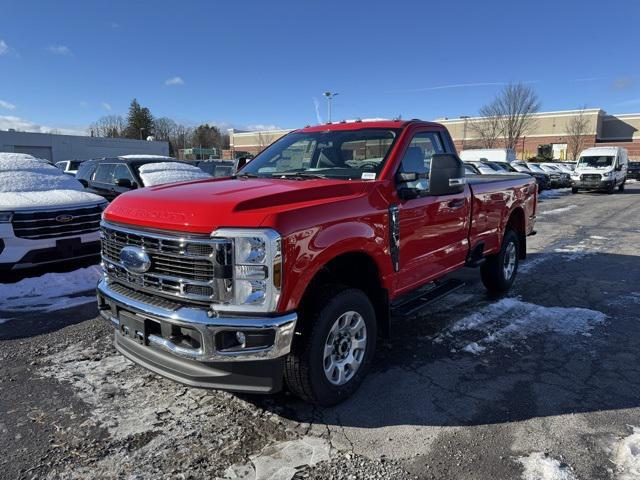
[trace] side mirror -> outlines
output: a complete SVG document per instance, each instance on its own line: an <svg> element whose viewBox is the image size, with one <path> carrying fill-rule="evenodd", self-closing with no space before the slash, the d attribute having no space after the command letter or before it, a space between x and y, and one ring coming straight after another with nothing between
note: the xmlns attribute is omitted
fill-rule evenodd
<svg viewBox="0 0 640 480"><path fill-rule="evenodd" d="M466 177L463 163L457 155L451 154L434 154L431 159L429 195L438 196L462 193L465 189Z"/></svg>
<svg viewBox="0 0 640 480"><path fill-rule="evenodd" d="M88 188L89 185L87 181L83 179L79 179L77 180L81 183L84 188Z"/></svg>
<svg viewBox="0 0 640 480"><path fill-rule="evenodd" d="M616 164L615 171L622 171L622 166L623 165L619 164L617 166Z"/></svg>
<svg viewBox="0 0 640 480"><path fill-rule="evenodd" d="M116 180L116 186L124 188L132 188L132 183L129 179L125 178L121 178Z"/></svg>

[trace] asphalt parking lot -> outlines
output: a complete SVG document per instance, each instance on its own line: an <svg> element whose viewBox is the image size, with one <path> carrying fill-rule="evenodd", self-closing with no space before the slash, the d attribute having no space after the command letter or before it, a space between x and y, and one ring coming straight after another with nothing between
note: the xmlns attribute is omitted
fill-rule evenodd
<svg viewBox="0 0 640 480"><path fill-rule="evenodd" d="M464 270L465 288L432 305L420 317L395 319L395 337L379 344L374 368L358 393L337 408L311 408L285 393L272 397L254 397L186 388L150 373L118 356L111 345L111 328L98 318L93 303L41 314L0 311L0 318L14 318L0 325L0 478L209 478L286 479L290 478L619 479L640 479L640 183L630 183L624 193L571 195L568 189L544 193L539 209L536 236L529 239L529 259L522 265L514 288L507 299L487 299L475 270Z"/></svg>

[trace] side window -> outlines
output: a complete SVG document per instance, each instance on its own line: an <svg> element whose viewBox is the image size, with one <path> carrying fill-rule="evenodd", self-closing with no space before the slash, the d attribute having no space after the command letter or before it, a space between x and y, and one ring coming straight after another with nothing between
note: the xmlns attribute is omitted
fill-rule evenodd
<svg viewBox="0 0 640 480"><path fill-rule="evenodd" d="M444 153L443 145L440 136L437 132L422 132L416 134L412 139L405 153L400 167L400 171L406 173L416 173L420 174L421 178L415 182L410 182L409 187L424 190L428 190L428 181L430 169L431 159L434 154L439 154Z"/></svg>
<svg viewBox="0 0 640 480"><path fill-rule="evenodd" d="M98 166L98 167L92 177L92 180L99 183L105 183L110 184L114 183L114 176L115 164L102 164Z"/></svg>
<svg viewBox="0 0 640 480"><path fill-rule="evenodd" d="M115 180L123 179L127 179L132 183L136 182L126 164L118 164L115 168L115 172L113 176Z"/></svg>

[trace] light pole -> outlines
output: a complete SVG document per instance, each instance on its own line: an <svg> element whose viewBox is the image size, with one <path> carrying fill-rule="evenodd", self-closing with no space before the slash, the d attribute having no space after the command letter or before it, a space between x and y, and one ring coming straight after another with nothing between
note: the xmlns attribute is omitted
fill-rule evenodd
<svg viewBox="0 0 640 480"><path fill-rule="evenodd" d="M471 117L467 116L460 116L460 118L464 120L463 134L462 145L461 150L464 150L466 137L467 131L467 125L468 119Z"/></svg>
<svg viewBox="0 0 640 480"><path fill-rule="evenodd" d="M328 122L331 123L332 119L332 99L340 93L335 92L331 92L327 91L322 94L327 98L328 106Z"/></svg>

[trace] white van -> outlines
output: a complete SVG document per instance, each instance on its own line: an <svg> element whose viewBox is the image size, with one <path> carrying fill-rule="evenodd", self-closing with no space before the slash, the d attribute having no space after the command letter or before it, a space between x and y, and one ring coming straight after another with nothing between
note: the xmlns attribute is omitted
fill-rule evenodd
<svg viewBox="0 0 640 480"><path fill-rule="evenodd" d="M476 149L462 150L459 155L462 161L475 161L486 160L492 162L505 162L510 163L516 161L516 153L513 149L501 148L497 148L493 149Z"/></svg>
<svg viewBox="0 0 640 480"><path fill-rule="evenodd" d="M627 173L628 163L628 156L626 148L616 147L593 147L582 151L576 165L575 169L571 175L572 193L577 193L580 189L597 190L602 190L612 194L617 186L619 191L624 191Z"/></svg>

